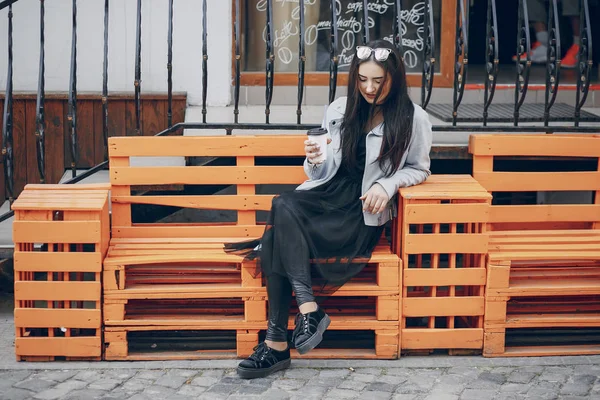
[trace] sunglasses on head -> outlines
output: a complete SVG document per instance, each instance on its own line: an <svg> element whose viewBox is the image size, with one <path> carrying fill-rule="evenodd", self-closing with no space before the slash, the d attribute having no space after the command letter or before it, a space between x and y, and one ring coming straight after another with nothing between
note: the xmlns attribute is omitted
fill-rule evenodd
<svg viewBox="0 0 600 400"><path fill-rule="evenodd" d="M376 60L382 62L387 60L392 51L391 49L387 48L377 48L373 49L367 46L356 46L356 56L361 60L368 59L373 52Z"/></svg>

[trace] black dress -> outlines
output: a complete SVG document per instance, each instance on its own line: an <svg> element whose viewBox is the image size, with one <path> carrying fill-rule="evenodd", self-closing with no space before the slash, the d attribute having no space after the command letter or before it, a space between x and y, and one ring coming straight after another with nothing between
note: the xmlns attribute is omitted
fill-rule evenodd
<svg viewBox="0 0 600 400"><path fill-rule="evenodd" d="M366 152L366 134L357 145L357 166L351 169L343 162L335 176L329 182L309 190L297 190L284 193L274 198L264 234L260 239L238 243L232 243L225 246L226 251L258 259L257 265L267 277L273 273L288 277L291 273L294 278L311 287L311 276L301 267L304 263L309 266L308 257L322 280L320 294L326 294L342 285L362 270L366 264L355 259L369 259L383 232L384 226L367 226L364 222L362 203L360 199Z"/></svg>

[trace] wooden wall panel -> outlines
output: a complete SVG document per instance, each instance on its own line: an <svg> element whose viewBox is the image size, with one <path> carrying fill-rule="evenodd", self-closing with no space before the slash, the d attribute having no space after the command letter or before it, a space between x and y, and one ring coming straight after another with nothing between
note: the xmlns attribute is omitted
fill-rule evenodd
<svg viewBox="0 0 600 400"><path fill-rule="evenodd" d="M151 136L155 135L167 127L167 101L151 100L144 100L142 103L142 135L147 136Z"/></svg>
<svg viewBox="0 0 600 400"><path fill-rule="evenodd" d="M35 131L36 107L36 95L31 93L13 95L14 124L13 135L13 149L15 156L15 198L19 195L26 183L40 183L40 175L38 169ZM45 155L46 183L57 183L71 164L70 143L70 131L67 117L68 107L66 94L47 93L45 107L46 118ZM78 99L78 132L79 154L78 168L83 169L92 167L103 161L105 152L102 128L102 103L100 94L81 94ZM108 127L108 136L135 136L135 106L133 94L116 94L109 96ZM167 94L148 94L142 96L142 134L153 135L167 128ZM173 123L183 122L185 114L186 94L177 93L173 95ZM0 157L0 199L6 198L2 162ZM0 121L3 115L4 95L0 93Z"/></svg>
<svg viewBox="0 0 600 400"><path fill-rule="evenodd" d="M127 100L115 100L113 101L109 101L108 106L108 137L117 136L126 136L126 106Z"/></svg>
<svg viewBox="0 0 600 400"><path fill-rule="evenodd" d="M136 107L134 101L126 101L124 105L125 117L124 126L125 132L125 136L137 136L136 129Z"/></svg>
<svg viewBox="0 0 600 400"><path fill-rule="evenodd" d="M4 167L3 157L1 153L0 154L0 199L4 199L7 198L5 190L5 186ZM0 100L0 121L3 121L4 109L4 103L3 98L1 102ZM1 131L0 132L0 143L2 142L2 138ZM2 127L2 122L0 122L0 127ZM0 146L1 149L3 147L1 146Z"/></svg>
<svg viewBox="0 0 600 400"><path fill-rule="evenodd" d="M16 199L17 194L21 192L27 182L27 169L26 136L26 102L23 100L17 100L13 102L13 142L14 176L14 194Z"/></svg>
<svg viewBox="0 0 600 400"><path fill-rule="evenodd" d="M26 129L25 133L26 145L26 165L27 183L40 183L40 176L37 164L37 144L35 135L36 127L36 101L26 100Z"/></svg>
<svg viewBox="0 0 600 400"><path fill-rule="evenodd" d="M65 138L65 129L66 117L64 113L64 102L58 99L46 100L45 110L46 114L45 156L45 161L46 183L58 183L64 173L65 167L65 148L64 144Z"/></svg>
<svg viewBox="0 0 600 400"><path fill-rule="evenodd" d="M94 151L93 158L92 166L100 163L105 160L105 147L103 129L103 111L102 102L93 102L93 146Z"/></svg>

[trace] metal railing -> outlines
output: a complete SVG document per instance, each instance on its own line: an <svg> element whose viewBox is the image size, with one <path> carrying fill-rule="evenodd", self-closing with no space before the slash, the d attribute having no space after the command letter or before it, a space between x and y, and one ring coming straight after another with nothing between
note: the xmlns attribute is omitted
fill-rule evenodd
<svg viewBox="0 0 600 400"><path fill-rule="evenodd" d="M546 78L543 126L519 126L521 107L527 95L531 68L531 43L529 31L527 0L519 0L517 28L515 87L513 121L513 126L488 126L489 109L493 102L499 70L499 39L496 9L497 0L487 0L487 9L483 124L459 126L457 122L466 85L469 62L469 0L457 0L456 7L455 55L453 71L452 124L433 126L434 131L489 132L493 131L536 132L599 132L599 127L580 126L581 112L589 93L592 64L592 38L588 0L580 0L580 18L581 42L577 70L577 88L573 126L549 126L550 114L559 89L561 44L556 0L550 0L548 19L549 41L546 66ZM241 82L241 17L242 7L241 0L234 0L235 17L233 23L234 74L233 123L207 123L208 67L207 0L202 0L202 122L173 124L172 96L173 92L173 0L168 0L167 109L168 128L157 135L168 135L182 129L223 129L230 135L234 129L260 129L305 130L317 125L301 123L306 67L304 0L299 0L299 49L296 124L272 124L270 120L275 75L273 0L266 0L265 107L265 124L239 123L239 102ZM14 198L13 103L13 5L19 0L2 0L0 10L8 7L8 69L2 128L2 151L7 194L10 201ZM72 23L70 74L68 94L68 121L72 179L64 183L75 183L107 165L107 160L79 176L76 167L79 155L77 109L77 0L72 0ZM35 131L37 162L41 183L46 182L45 115L44 111L45 97L45 0L39 0L40 12L40 48ZM424 0L424 44L422 53L421 90L421 107L427 108L434 90L435 67L438 63L436 56L436 27L434 23L432 0ZM142 0L137 0L135 46L135 78L133 84L135 108L135 134L141 134L141 104ZM329 103L335 99L338 76L338 19L335 0L330 0L329 63ZM107 156L108 123L109 109L108 92L109 0L104 0L104 47L102 97L102 124L105 161ZM394 0L393 42L402 53L402 0ZM362 0L362 39L365 43L371 39L368 24L368 0ZM520 60L525 54L525 63Z"/></svg>

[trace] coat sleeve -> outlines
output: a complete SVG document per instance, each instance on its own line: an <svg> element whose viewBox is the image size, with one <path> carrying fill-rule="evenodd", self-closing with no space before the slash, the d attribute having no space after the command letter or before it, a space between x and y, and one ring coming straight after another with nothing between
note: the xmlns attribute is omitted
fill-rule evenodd
<svg viewBox="0 0 600 400"><path fill-rule="evenodd" d="M391 176L382 178L376 181L383 187L390 199L397 193L399 188L413 186L424 182L430 174L430 152L432 144L432 125L426 112L419 108L415 113L415 117L413 123L413 136L407 152L407 157L404 166Z"/></svg>
<svg viewBox="0 0 600 400"><path fill-rule="evenodd" d="M315 180L322 179L327 176L330 170L334 168L334 162L333 145L327 145L327 150L326 160L320 164L310 164L307 158L305 159L303 164L305 173L309 180ZM340 117L339 112L337 115L334 107L346 104L345 103L345 98L339 98L333 103L329 107L324 118L324 125L330 130L331 126L330 122L335 119ZM332 134L339 135L339 129L332 132L331 131L327 134L329 139L332 139Z"/></svg>

